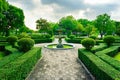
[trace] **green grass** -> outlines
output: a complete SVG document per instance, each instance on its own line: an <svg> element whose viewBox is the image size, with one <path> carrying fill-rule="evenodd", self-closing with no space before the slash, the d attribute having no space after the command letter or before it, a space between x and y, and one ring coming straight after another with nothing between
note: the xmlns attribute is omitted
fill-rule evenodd
<svg viewBox="0 0 120 80"><path fill-rule="evenodd" d="M63 43L63 48L66 48L64 49L68 48L72 48L72 46L64 44ZM57 44L52 44L54 45L48 45L48 48L56 48Z"/></svg>
<svg viewBox="0 0 120 80"><path fill-rule="evenodd" d="M119 61L120 61L120 51L118 54L114 56L115 59Z"/></svg>

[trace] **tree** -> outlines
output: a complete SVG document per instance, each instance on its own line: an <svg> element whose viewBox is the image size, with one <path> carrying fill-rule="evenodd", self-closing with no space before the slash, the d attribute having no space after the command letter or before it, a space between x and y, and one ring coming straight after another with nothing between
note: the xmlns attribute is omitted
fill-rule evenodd
<svg viewBox="0 0 120 80"><path fill-rule="evenodd" d="M106 34L109 35L114 35L116 30L115 22L112 20L108 20L107 24L106 25Z"/></svg>
<svg viewBox="0 0 120 80"><path fill-rule="evenodd" d="M116 34L120 36L120 22L117 21L115 22L116 26Z"/></svg>
<svg viewBox="0 0 120 80"><path fill-rule="evenodd" d="M105 30L108 23L106 23L110 20L110 16L106 14L104 14L97 16L97 19L95 21L95 27L98 28L99 32L101 36L101 39L105 33Z"/></svg>
<svg viewBox="0 0 120 80"><path fill-rule="evenodd" d="M7 0L0 0L0 32L3 32L4 26L6 26L8 24L4 21L6 21L4 13L4 11L7 11L8 9L9 4L5 1Z"/></svg>
<svg viewBox="0 0 120 80"><path fill-rule="evenodd" d="M39 29L40 32L47 32L50 28L49 21L48 23L46 19L44 19L41 18L37 20L36 23L36 28Z"/></svg>
<svg viewBox="0 0 120 80"><path fill-rule="evenodd" d="M9 9L8 7L7 11L3 11L3 15L4 15L3 19L1 21L1 30L3 33L3 35L8 36L9 36L9 31L12 29L16 29L16 33L18 28L19 30L19 26L20 27L24 25L24 15L22 10L21 9L11 5L9 5Z"/></svg>
<svg viewBox="0 0 120 80"><path fill-rule="evenodd" d="M62 27L64 29L68 36L71 34L71 33L76 27L78 25L76 20L75 20L73 16L68 16L61 18L59 22L59 27Z"/></svg>
<svg viewBox="0 0 120 80"><path fill-rule="evenodd" d="M94 27L93 25L88 24L85 28L85 32L86 32L88 36L89 38L89 36L92 31Z"/></svg>
<svg viewBox="0 0 120 80"><path fill-rule="evenodd" d="M92 22L87 19L78 19L77 21L85 27L89 24Z"/></svg>

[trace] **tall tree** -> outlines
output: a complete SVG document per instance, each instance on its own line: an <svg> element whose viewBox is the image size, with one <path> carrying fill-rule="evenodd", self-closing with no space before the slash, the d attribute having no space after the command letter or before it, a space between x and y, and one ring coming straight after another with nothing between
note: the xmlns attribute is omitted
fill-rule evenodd
<svg viewBox="0 0 120 80"><path fill-rule="evenodd" d="M0 32L3 32L3 29L6 27L3 27L7 25L7 23L5 22L6 20L4 13L4 12L8 10L9 5L7 1L6 3L6 0L0 0Z"/></svg>
<svg viewBox="0 0 120 80"><path fill-rule="evenodd" d="M36 23L36 28L39 29L40 32L47 32L50 28L50 26L49 21L48 23L46 19L44 19L41 18L37 20Z"/></svg>
<svg viewBox="0 0 120 80"><path fill-rule="evenodd" d="M74 30L76 28L76 24L77 22L73 16L68 16L61 18L59 22L59 27L61 27L66 30L66 31L68 35L68 37L71 33L73 29Z"/></svg>
<svg viewBox="0 0 120 80"><path fill-rule="evenodd" d="M3 14L4 16L1 21L2 22L1 25L1 30L3 33L3 35L8 36L9 35L9 31L12 29L16 29L17 32L17 28L18 30L20 26L21 28L24 24L24 15L22 10L21 9L11 5L9 5L7 10L2 12L4 13Z"/></svg>
<svg viewBox="0 0 120 80"><path fill-rule="evenodd" d="M105 33L105 30L107 26L109 19L110 21L110 16L107 14L103 14L96 17L98 18L95 20L95 27L98 28L99 32L101 36L101 39Z"/></svg>
<svg viewBox="0 0 120 80"><path fill-rule="evenodd" d="M77 21L83 25L83 27L85 27L92 22L87 19L78 19Z"/></svg>
<svg viewBox="0 0 120 80"><path fill-rule="evenodd" d="M105 31L106 29L106 34L109 35L114 35L116 30L115 22L112 20L108 20L106 27Z"/></svg>

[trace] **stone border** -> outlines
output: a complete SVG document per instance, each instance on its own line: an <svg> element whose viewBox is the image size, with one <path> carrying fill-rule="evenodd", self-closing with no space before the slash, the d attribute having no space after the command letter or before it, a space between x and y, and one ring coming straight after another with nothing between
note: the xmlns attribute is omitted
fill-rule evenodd
<svg viewBox="0 0 120 80"><path fill-rule="evenodd" d="M27 77L26 76L25 80L29 80L28 79L37 66L38 63L40 63L38 62L42 60L43 56L43 54L40 59L39 59L35 65L29 73ZM41 54L42 54L42 53L41 52Z"/></svg>
<svg viewBox="0 0 120 80"><path fill-rule="evenodd" d="M73 47L71 48L49 48L46 46L51 45L55 45L53 44L50 44L43 46L48 49L55 50L66 50L75 48L75 45L71 44L62 44L64 45L68 45Z"/></svg>
<svg viewBox="0 0 120 80"><path fill-rule="evenodd" d="M82 66L85 70L89 76L92 80L95 80L95 78L86 67L78 57L77 59Z"/></svg>

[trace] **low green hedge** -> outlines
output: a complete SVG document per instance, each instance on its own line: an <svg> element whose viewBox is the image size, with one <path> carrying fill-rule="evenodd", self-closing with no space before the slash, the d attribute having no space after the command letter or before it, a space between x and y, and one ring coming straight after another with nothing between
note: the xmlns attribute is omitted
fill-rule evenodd
<svg viewBox="0 0 120 80"><path fill-rule="evenodd" d="M103 54L104 54L108 55L112 57L116 55L116 54L119 50L119 46L112 46L108 48L101 51L96 52L96 54L100 54L98 53Z"/></svg>
<svg viewBox="0 0 120 80"><path fill-rule="evenodd" d="M34 39L35 43L43 43L52 42L54 39L54 35L53 37L44 39L45 38L41 39Z"/></svg>
<svg viewBox="0 0 120 80"><path fill-rule="evenodd" d="M99 58L95 55L92 53L84 49L79 49L78 52L78 56L80 60L81 58L81 60L89 70L94 76L96 79L97 80L113 80L118 79L119 80L120 78L120 72L114 68L110 65L106 63Z"/></svg>
<svg viewBox="0 0 120 80"><path fill-rule="evenodd" d="M102 43L96 47L94 47L90 50L94 53L100 51L108 47L106 46L108 45L106 45Z"/></svg>
<svg viewBox="0 0 120 80"><path fill-rule="evenodd" d="M82 39L84 38L77 38L71 39L67 37L65 39L66 42L71 43L79 43L80 44Z"/></svg>
<svg viewBox="0 0 120 80"><path fill-rule="evenodd" d="M107 55L115 56L113 55L117 55L116 54L119 48L118 46L113 46L111 47L106 49L102 51L96 52L95 54L104 61L109 64L115 68L120 71L120 61L118 61L113 58Z"/></svg>
<svg viewBox="0 0 120 80"><path fill-rule="evenodd" d="M96 44L104 43L104 41L102 40L96 40Z"/></svg>
<svg viewBox="0 0 120 80"><path fill-rule="evenodd" d="M0 68L1 68L5 65L12 61L13 61L18 58L18 57L22 55L23 54L17 54L19 53L15 54L16 53L12 54L11 54L5 57L0 60Z"/></svg>
<svg viewBox="0 0 120 80"><path fill-rule="evenodd" d="M23 52L19 52L16 48L12 48L12 46L6 46L5 49L6 49L5 53L8 54L10 54L6 56L0 60L0 68L1 68L8 63L15 60L16 59L23 54L21 53Z"/></svg>
<svg viewBox="0 0 120 80"><path fill-rule="evenodd" d="M24 80L29 73L32 69L33 67L41 56L41 48L33 48L33 49L27 52L15 60L6 65L0 69L0 80Z"/></svg>

